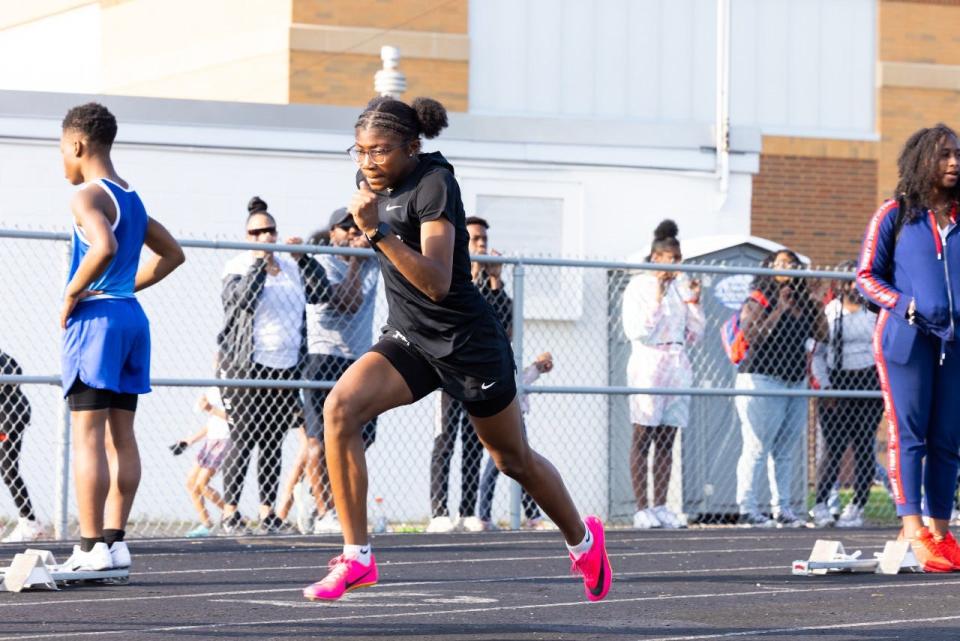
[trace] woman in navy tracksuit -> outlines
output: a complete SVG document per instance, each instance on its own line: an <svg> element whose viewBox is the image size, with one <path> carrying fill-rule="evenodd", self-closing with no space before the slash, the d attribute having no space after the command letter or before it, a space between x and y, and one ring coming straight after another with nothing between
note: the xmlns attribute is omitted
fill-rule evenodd
<svg viewBox="0 0 960 641"><path fill-rule="evenodd" d="M897 511L903 522L902 536L909 541L926 571L946 572L960 569L960 548L948 528L960 459L960 349L956 340L960 317L960 233L955 229L958 216L960 154L956 133L940 123L932 128L919 130L908 139L898 159L899 178L896 200L886 201L871 219L865 234L856 282L863 295L881 308L874 336L874 349L888 422L889 470ZM926 528L920 514L930 518Z"/></svg>

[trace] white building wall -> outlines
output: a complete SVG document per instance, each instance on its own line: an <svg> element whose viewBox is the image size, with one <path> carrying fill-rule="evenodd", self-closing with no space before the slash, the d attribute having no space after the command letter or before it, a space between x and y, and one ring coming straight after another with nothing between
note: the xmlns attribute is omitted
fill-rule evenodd
<svg viewBox="0 0 960 641"><path fill-rule="evenodd" d="M716 0L490 0L470 3L470 110L479 114L571 116L632 119L662 123L709 123L715 119ZM731 0L731 121L736 125L760 127L765 134L869 138L874 132L874 81L876 2L872 0Z"/></svg>
<svg viewBox="0 0 960 641"><path fill-rule="evenodd" d="M756 170L756 141L735 159L729 195L721 204L709 154L700 151L696 141L710 138L707 130L688 132L688 146L671 148L651 133L649 147L590 144L577 140L577 134L524 120L455 118L449 131L428 146L444 150L456 167L468 213L482 210L492 220L491 244L512 254L538 253L620 258L648 248L653 227L664 215L677 218L684 238L723 233L749 233L750 173ZM306 235L324 224L331 210L346 203L352 190L355 168L343 151L352 141L353 112L319 108L240 106L110 98L105 101L119 114L121 129L113 155L119 172L140 192L150 212L180 237L242 239L248 198L257 193L268 202L283 235ZM5 104L36 105L0 116L0 228L68 229L71 188L63 179L57 140L63 110L90 97L0 94ZM528 268L524 362L545 350L553 351L558 367L543 383L562 385L603 385L608 381L606 283L603 272L567 269L559 276L544 269ZM207 377L221 316L219 287L222 265L234 252L189 250L187 264L160 286L140 296L152 322L154 377ZM59 371L56 309L63 278L64 246L0 239L7 272L0 284L0 299L17 303L0 311L0 347L18 358L28 374L55 374ZM607 403L602 397L535 397L530 422L531 439L567 474L573 493L585 510L606 511ZM191 460L171 458L165 446L200 426L192 407L198 390L161 388L145 398L137 421L145 461L143 486L134 517L192 518L191 508L179 482ZM371 459L371 495L383 495L392 518L426 518L428 509L429 454L434 430L433 400L385 415ZM56 393L30 385L28 392L37 411L25 451L27 479L41 509L51 505L57 418ZM537 217L525 218L523 202L548 202ZM249 514L255 510L254 482L250 479L242 508ZM604 140L604 132L583 130L579 137ZM9 499L0 491L0 514L10 513ZM287 462L297 446L293 436L287 442ZM520 199L508 208L488 205ZM312 121L327 129L299 127Z"/></svg>

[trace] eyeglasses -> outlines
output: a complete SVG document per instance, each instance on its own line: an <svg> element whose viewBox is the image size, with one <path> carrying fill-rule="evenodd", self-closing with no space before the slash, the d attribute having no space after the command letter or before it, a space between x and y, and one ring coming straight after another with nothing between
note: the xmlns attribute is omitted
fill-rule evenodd
<svg viewBox="0 0 960 641"><path fill-rule="evenodd" d="M395 150L409 143L406 141L388 148L381 148L369 150L363 150L353 145L346 150L353 161L358 164L362 164L362 158L367 157L375 164L382 165L386 160L388 154Z"/></svg>
<svg viewBox="0 0 960 641"><path fill-rule="evenodd" d="M249 229L247 230L247 234L254 237L259 236L263 234L267 234L276 235L277 231L276 226L268 226L268 227Z"/></svg>

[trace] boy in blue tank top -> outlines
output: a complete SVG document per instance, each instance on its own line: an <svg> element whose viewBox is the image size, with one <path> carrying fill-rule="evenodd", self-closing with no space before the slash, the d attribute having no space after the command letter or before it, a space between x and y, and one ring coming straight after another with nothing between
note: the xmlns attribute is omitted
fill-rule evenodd
<svg viewBox="0 0 960 641"><path fill-rule="evenodd" d="M64 118L60 145L66 180L79 187L71 202L73 225L72 261L59 321L64 331L62 349L62 385L71 411L72 451L81 541L64 567L86 572L130 567L130 555L124 540L124 530L140 479L140 460L133 428L138 395L149 392L150 339L148 321L134 293L161 281L185 260L179 244L162 225L149 217L137 193L116 172L109 154L118 128L115 117L102 105L91 103L72 108ZM154 254L140 266L140 254L143 244Z"/></svg>

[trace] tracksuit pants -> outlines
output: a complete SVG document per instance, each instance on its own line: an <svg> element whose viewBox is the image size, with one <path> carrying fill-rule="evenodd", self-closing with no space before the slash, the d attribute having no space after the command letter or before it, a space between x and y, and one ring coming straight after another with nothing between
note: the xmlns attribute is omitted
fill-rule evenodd
<svg viewBox="0 0 960 641"><path fill-rule="evenodd" d="M960 463L960 349L955 341L945 343L892 316L884 309L880 314L874 336L874 350L888 424L889 474L898 516L921 514L940 519L950 519Z"/></svg>

